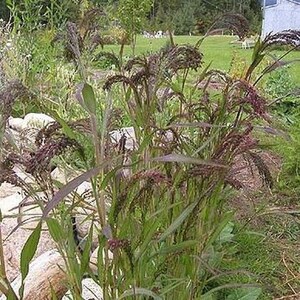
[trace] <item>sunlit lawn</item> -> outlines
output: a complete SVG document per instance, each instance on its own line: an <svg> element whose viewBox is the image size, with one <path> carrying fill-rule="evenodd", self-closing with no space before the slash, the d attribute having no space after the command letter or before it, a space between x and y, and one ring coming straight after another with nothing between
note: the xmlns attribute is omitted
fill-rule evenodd
<svg viewBox="0 0 300 300"><path fill-rule="evenodd" d="M204 55L204 60L205 64L211 63L211 68L227 71L229 70L233 59L235 60L235 66L238 62L242 65L243 61L250 63L253 49L242 49L240 44L232 44L231 42L237 39L235 36L211 36L204 41L200 48ZM135 53L137 54L141 54L155 51L166 45L168 38L154 39L148 39L138 35ZM200 37L194 36L175 36L174 39L177 44L194 44L198 41ZM300 62L296 62L289 68L294 81L300 84ZM287 56L286 60L296 59L300 59L300 51L295 51ZM104 46L106 51L119 51L119 46L115 45ZM125 54L130 55L133 53L130 46L125 46ZM277 56L284 54L284 51L276 51L272 52Z"/></svg>

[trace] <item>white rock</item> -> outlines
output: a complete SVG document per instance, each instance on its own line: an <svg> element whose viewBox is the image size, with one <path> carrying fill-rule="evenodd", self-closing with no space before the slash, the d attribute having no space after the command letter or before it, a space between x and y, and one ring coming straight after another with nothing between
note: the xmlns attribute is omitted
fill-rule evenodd
<svg viewBox="0 0 300 300"><path fill-rule="evenodd" d="M35 227L39 221L42 216L42 211L40 207L36 201L29 197L25 197L23 192L21 191L7 197L0 199L0 207L2 215L7 218L11 218L12 220L16 220L20 223L22 223L22 229L31 229Z"/></svg>
<svg viewBox="0 0 300 300"><path fill-rule="evenodd" d="M10 196L18 192L21 192L21 188L15 186L5 182L0 185L0 209L1 207L2 198L5 198Z"/></svg>
<svg viewBox="0 0 300 300"><path fill-rule="evenodd" d="M19 227L16 231L15 229L18 224L17 218L4 218L1 224L2 236L4 241L5 241L3 246L4 250L4 254L6 267L7 276L10 281L14 280L20 272L20 255L25 243L32 232L32 229L26 229L23 227ZM55 244L47 231L42 231L40 240L37 251L35 257L37 257L43 253L51 249L55 249ZM26 227L34 227L34 224L27 224ZM15 231L12 233L13 229Z"/></svg>
<svg viewBox="0 0 300 300"><path fill-rule="evenodd" d="M51 173L51 175L52 179L60 182L61 183L65 184L70 181L79 176L83 173L73 169L69 166L57 166ZM83 190L90 189L92 188L90 183L86 181L84 182L83 183L81 189Z"/></svg>
<svg viewBox="0 0 300 300"><path fill-rule="evenodd" d="M34 183L34 180L32 176L24 171L23 171L21 167L17 165L15 165L13 169L13 170L19 178L20 178L27 183L30 184Z"/></svg>
<svg viewBox="0 0 300 300"><path fill-rule="evenodd" d="M31 209L37 206L36 204L28 205L28 203L33 202L29 197L25 204L19 211L19 205L25 198L24 191L20 187L14 186L5 182L0 185L0 207L2 214L8 216L15 215L19 213L29 214L31 215L35 213L36 214L40 215L40 209L36 210L37 209ZM12 169L20 179L21 178L25 183L30 184L34 181L31 176L23 171L20 167L16 166Z"/></svg>
<svg viewBox="0 0 300 300"><path fill-rule="evenodd" d="M88 192L91 192L92 190L92 186L90 182L84 181L86 182L84 182L78 186L78 189L77 187L76 192L80 195L82 195Z"/></svg>
<svg viewBox="0 0 300 300"><path fill-rule="evenodd" d="M53 180L60 182L60 183L65 184L70 181L76 177L80 175L81 174L78 174L73 170L67 167L63 168L59 166L58 166L51 172L51 176Z"/></svg>
<svg viewBox="0 0 300 300"><path fill-rule="evenodd" d="M24 118L24 128L33 128L40 129L50 123L55 121L54 119L47 115L42 113L28 113Z"/></svg>
<svg viewBox="0 0 300 300"><path fill-rule="evenodd" d="M14 208L18 207L18 206L23 199L21 192L18 192L6 197L0 199L0 208L3 215L10 215L18 213L16 212L18 211Z"/></svg>
<svg viewBox="0 0 300 300"><path fill-rule="evenodd" d="M21 144L22 146L21 132L8 127L9 128L6 128L4 136L7 143L9 145L15 149L18 150L18 149L22 149Z"/></svg>
<svg viewBox="0 0 300 300"><path fill-rule="evenodd" d="M127 150L132 150L136 149L138 145L137 144L136 137L134 129L134 127L126 127L116 130L110 132L110 136L113 143L119 143L119 142L124 134L126 138L126 142L125 147ZM172 131L168 130L161 133L157 131L157 137L161 138L163 142L172 142L174 139L174 135Z"/></svg>
<svg viewBox="0 0 300 300"><path fill-rule="evenodd" d="M89 278L82 280L83 288L82 297L87 300L91 299L95 299L102 300L103 298L103 292L100 286L91 279Z"/></svg>
<svg viewBox="0 0 300 300"><path fill-rule="evenodd" d="M110 133L111 139L113 143L118 143L123 135L127 136L126 137L126 141L125 148L128 150L132 150L136 148L136 139L135 132L133 127L125 127L118 130L111 131Z"/></svg>
<svg viewBox="0 0 300 300"><path fill-rule="evenodd" d="M66 277L64 269L65 269L65 265L63 259L60 255L56 250L49 250L40 255L30 263L29 270L28 274L25 280L24 293L22 299L26 300L37 299L50 299L52 290L57 295L57 299L59 299L66 293L67 289L65 285L65 281ZM21 286L22 278L20 273L14 280L11 284L12 288L19 297L19 290ZM4 295L0 299L2 300L6 299Z"/></svg>
<svg viewBox="0 0 300 300"><path fill-rule="evenodd" d="M69 182L75 178L81 175L79 172L75 171L68 167L64 169L60 167L56 167L51 173L51 175L52 179L59 182L63 184L65 184ZM85 181L79 185L76 190L75 190L78 195L82 196L82 195L92 191L92 186L90 182L86 181Z"/></svg>
<svg viewBox="0 0 300 300"><path fill-rule="evenodd" d="M6 139L10 145L17 147L21 151L24 149L30 149L34 151L36 147L35 145L35 141L38 131L48 124L55 121L54 119L44 114L40 113L29 113L23 119L19 118L14 118L10 117L8 120L8 125L6 129Z"/></svg>
<svg viewBox="0 0 300 300"><path fill-rule="evenodd" d="M101 288L94 280L90 278L87 278L82 281L82 299L87 300L102 300L103 298L103 292ZM61 299L64 300L73 299L70 292L69 292Z"/></svg>
<svg viewBox="0 0 300 300"><path fill-rule="evenodd" d="M8 124L9 128L10 128L19 132L23 130L25 126L25 123L24 119L20 118L16 118L10 117L8 120Z"/></svg>

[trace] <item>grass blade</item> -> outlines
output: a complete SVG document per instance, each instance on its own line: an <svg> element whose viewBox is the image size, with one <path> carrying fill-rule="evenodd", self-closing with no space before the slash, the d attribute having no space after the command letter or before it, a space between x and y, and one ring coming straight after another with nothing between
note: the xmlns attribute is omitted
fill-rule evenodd
<svg viewBox="0 0 300 300"><path fill-rule="evenodd" d="M163 241L176 230L178 229L178 228L186 219L195 208L198 205L199 201L195 201L186 208L180 215L166 230L161 236L159 240L159 242L161 242Z"/></svg>
<svg viewBox="0 0 300 300"><path fill-rule="evenodd" d="M257 284L247 284L234 283L230 284L225 284L212 289L203 295L202 294L201 299L210 299L207 297L213 294L218 291L226 289L231 289L250 288L254 288L258 289L261 287Z"/></svg>
<svg viewBox="0 0 300 300"><path fill-rule="evenodd" d="M125 291L118 299L119 300L123 299L127 297L138 295L142 295L146 296L151 297L155 300L161 300L163 299L156 294L150 290L143 288L133 288L135 289Z"/></svg>
<svg viewBox="0 0 300 300"><path fill-rule="evenodd" d="M149 227L146 234L142 244L139 249L139 250L135 255L135 261L138 261L139 259L148 248L152 240L155 233L156 233L161 221L161 218L156 218L156 219Z"/></svg>
<svg viewBox="0 0 300 300"><path fill-rule="evenodd" d="M92 86L86 83L85 83L82 90L82 94L84 102L85 105L87 109L90 114L95 114L96 112L96 98Z"/></svg>
<svg viewBox="0 0 300 300"><path fill-rule="evenodd" d="M49 232L53 240L57 243L61 242L64 238L62 232L63 234L63 229L57 220L52 218L50 218L46 220L47 225L49 230Z"/></svg>
<svg viewBox="0 0 300 300"><path fill-rule="evenodd" d="M215 161L204 160L192 157L186 156L181 154L177 154L173 153L165 156L154 158L153 161L162 162L167 162L186 163L190 164L207 165L217 167L228 168L225 165L214 162Z"/></svg>
<svg viewBox="0 0 300 300"><path fill-rule="evenodd" d="M85 181L89 180L92 177L96 176L101 170L101 169L109 164L108 160L100 166L92 169L84 173L72 180L67 184L60 189L47 204L44 209L43 214L43 218L46 218L50 211L58 205L66 196L72 192L81 184Z"/></svg>
<svg viewBox="0 0 300 300"><path fill-rule="evenodd" d="M218 240L222 231L226 226L233 218L233 213L231 212L227 212L224 216L223 218L216 227L214 231L210 236L209 241L208 239L206 247L208 247Z"/></svg>
<svg viewBox="0 0 300 300"><path fill-rule="evenodd" d="M257 287L256 288L252 287L254 288L243 288L235 290L229 295L227 296L226 300L257 300L261 294L262 293L262 289Z"/></svg>
<svg viewBox="0 0 300 300"><path fill-rule="evenodd" d="M196 246L200 242L196 240L189 240L177 244L165 247L156 252L152 257L158 255L166 255L178 252L180 252L188 248L190 248Z"/></svg>
<svg viewBox="0 0 300 300"><path fill-rule="evenodd" d="M24 291L24 281L29 271L29 265L32 259L36 252L40 237L42 225L42 222L40 221L37 226L31 234L25 244L21 252L20 266L22 278L21 288L20 286L19 292L21 299L22 299Z"/></svg>
<svg viewBox="0 0 300 300"><path fill-rule="evenodd" d="M87 271L89 263L90 258L90 254L92 245L93 233L93 222L90 227L89 232L84 249L82 254L81 261L81 275L83 276L86 271Z"/></svg>

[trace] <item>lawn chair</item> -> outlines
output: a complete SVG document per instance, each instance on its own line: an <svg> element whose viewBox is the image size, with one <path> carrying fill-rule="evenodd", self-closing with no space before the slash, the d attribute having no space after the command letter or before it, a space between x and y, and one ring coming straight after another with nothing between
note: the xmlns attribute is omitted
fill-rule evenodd
<svg viewBox="0 0 300 300"><path fill-rule="evenodd" d="M255 43L256 42L252 39L246 39L241 43L242 49L249 49L254 47Z"/></svg>

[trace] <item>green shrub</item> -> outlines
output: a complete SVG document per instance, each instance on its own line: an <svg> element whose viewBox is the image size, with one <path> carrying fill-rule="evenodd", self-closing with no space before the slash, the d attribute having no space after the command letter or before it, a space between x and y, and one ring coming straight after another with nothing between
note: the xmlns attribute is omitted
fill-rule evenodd
<svg viewBox="0 0 300 300"><path fill-rule="evenodd" d="M270 74L266 83L266 92L269 97L274 100L280 98L280 100L275 103L274 108L275 112L281 116L284 120L289 122L293 122L294 115L298 112L299 108L300 101L297 95L290 95L296 87L296 85L293 80L289 72L289 67L282 67L276 70Z"/></svg>

